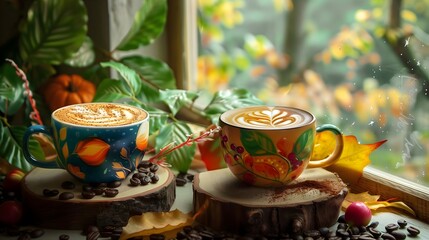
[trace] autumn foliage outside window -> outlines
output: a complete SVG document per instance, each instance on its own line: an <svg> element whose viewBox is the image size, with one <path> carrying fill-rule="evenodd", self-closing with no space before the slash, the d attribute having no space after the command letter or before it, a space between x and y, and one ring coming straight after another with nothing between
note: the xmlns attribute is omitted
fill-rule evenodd
<svg viewBox="0 0 429 240"><path fill-rule="evenodd" d="M371 143L384 139L388 141L371 155L371 166L425 185L429 185L429 127L427 107L429 103L429 73L428 66L429 42L428 1L344 1L326 0L322 1L238 0L198 0L198 87L209 95L218 90L237 87L248 89L268 104L286 105L304 108L314 113L320 123L333 123L341 127L345 134L355 135L363 143Z"/></svg>

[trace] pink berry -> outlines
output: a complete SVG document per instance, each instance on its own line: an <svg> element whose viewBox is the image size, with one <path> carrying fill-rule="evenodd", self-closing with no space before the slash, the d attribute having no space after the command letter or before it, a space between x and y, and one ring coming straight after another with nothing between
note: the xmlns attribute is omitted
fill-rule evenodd
<svg viewBox="0 0 429 240"><path fill-rule="evenodd" d="M370 223L372 216L371 210L368 207L365 203L361 202L354 202L348 206L345 212L345 220L349 226L366 226Z"/></svg>

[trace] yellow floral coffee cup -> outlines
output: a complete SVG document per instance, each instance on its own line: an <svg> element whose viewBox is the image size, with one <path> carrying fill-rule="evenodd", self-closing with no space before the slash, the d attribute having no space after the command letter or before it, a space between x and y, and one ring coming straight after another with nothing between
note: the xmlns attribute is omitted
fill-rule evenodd
<svg viewBox="0 0 429 240"><path fill-rule="evenodd" d="M341 155L344 146L342 133L336 126L329 124L322 125L316 128L316 119L314 115L302 109L280 106L253 106L229 110L220 115L219 124L221 129L220 138L225 162L234 175L239 179L251 185L265 187L280 187L296 179L308 167L324 167L335 163ZM311 160L316 132L329 131L336 135L336 148L326 159Z"/></svg>

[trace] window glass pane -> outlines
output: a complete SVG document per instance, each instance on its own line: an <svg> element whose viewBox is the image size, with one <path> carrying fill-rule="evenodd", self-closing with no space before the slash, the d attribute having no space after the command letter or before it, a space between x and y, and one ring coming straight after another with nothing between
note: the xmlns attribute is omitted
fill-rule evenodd
<svg viewBox="0 0 429 240"><path fill-rule="evenodd" d="M237 87L248 89L261 99L271 104L295 106L307 109L316 115L319 123L332 123L340 126L346 135L355 135L361 143L373 143L385 139L389 140L371 155L371 166L426 185L429 185L429 154L429 103L428 84L429 26L427 1L348 1L326 0L321 1L253 0L199 0L198 13L199 42L197 87L209 95L218 90Z"/></svg>

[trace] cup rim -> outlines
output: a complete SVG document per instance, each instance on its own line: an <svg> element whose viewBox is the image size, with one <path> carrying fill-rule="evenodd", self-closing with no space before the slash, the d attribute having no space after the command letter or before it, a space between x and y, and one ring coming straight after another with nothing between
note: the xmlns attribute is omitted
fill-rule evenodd
<svg viewBox="0 0 429 240"><path fill-rule="evenodd" d="M242 107L231 109L230 109L222 113L219 117L219 123L222 123L228 126L229 126L242 129L253 130L270 131L287 130L298 129L304 127L309 126L315 123L316 119L316 117L310 112L301 108L293 107L278 105L273 106L267 105L254 105L250 106ZM289 126L272 128L254 127L244 126L240 126L236 124L226 122L222 117L223 117L228 113L239 110L246 109L259 108L261 107L272 108L276 108L291 109L297 111L303 112L307 114L311 117L310 121L306 123L302 123L291 127Z"/></svg>
<svg viewBox="0 0 429 240"><path fill-rule="evenodd" d="M108 127L111 128L119 128L132 126L140 124L146 121L148 121L149 117L149 112L139 107L122 103L104 102L90 102L88 103L81 103L64 106L59 108L55 110L51 113L51 118L56 121L62 124L75 127L87 128L96 129L100 129ZM145 118L142 119L128 124L119 125L115 125L109 126L105 125L99 126L83 125L67 122L66 122L55 117L55 113L60 110L66 108L68 108L72 106L87 105L94 105L96 104L109 104L120 105L125 106L129 108L133 108L138 109L142 111L146 114Z"/></svg>

